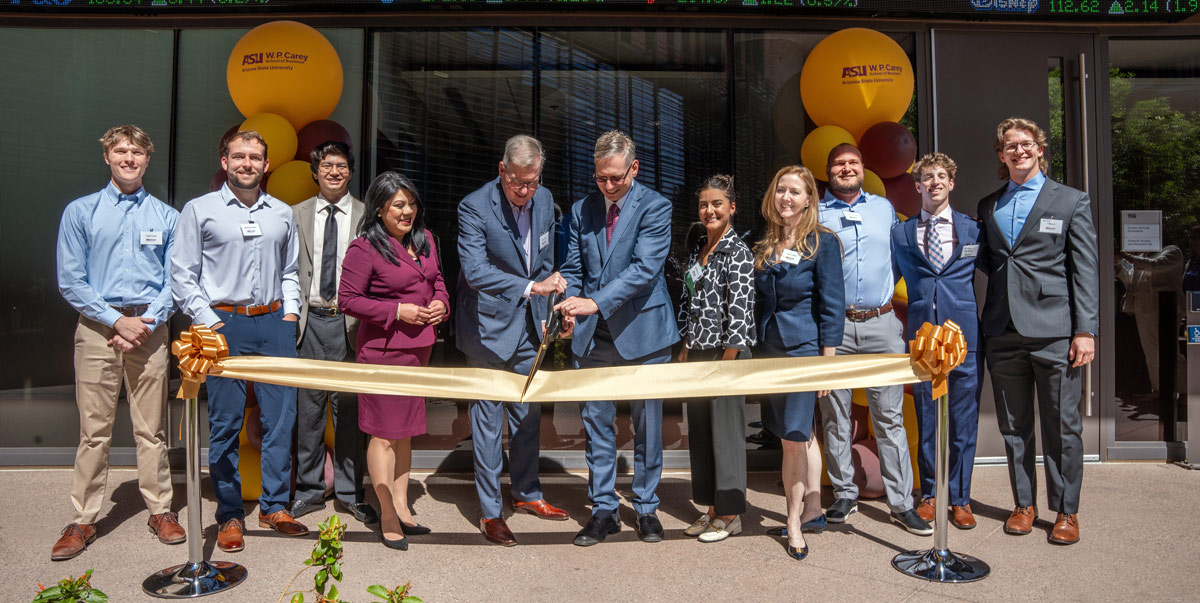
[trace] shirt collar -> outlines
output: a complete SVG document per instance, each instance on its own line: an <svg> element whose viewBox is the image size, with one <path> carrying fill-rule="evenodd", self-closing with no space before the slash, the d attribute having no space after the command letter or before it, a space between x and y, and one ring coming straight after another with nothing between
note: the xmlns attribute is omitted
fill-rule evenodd
<svg viewBox="0 0 1200 603"><path fill-rule="evenodd" d="M852 207L852 205L845 202L833 195L831 191L827 189L825 195L821 201L822 204L832 206L839 205L847 207ZM854 203L856 205L867 200L870 196L865 191L860 190L859 195L855 198Z"/></svg>
<svg viewBox="0 0 1200 603"><path fill-rule="evenodd" d="M731 223L719 241L714 249L714 252L723 252L732 249L736 244L738 236L732 223Z"/></svg>
<svg viewBox="0 0 1200 603"><path fill-rule="evenodd" d="M105 187L105 191L111 199L112 203L115 205L121 200L124 195L110 179L109 184ZM132 195L125 198L132 198L136 205L149 196L144 187L142 187Z"/></svg>
<svg viewBox="0 0 1200 603"><path fill-rule="evenodd" d="M636 184L635 182L626 193L626 194L614 202L607 199L607 197L603 197L605 202L605 211L607 212L611 206L615 204L618 208L618 212L623 211L625 202Z"/></svg>
<svg viewBox="0 0 1200 603"><path fill-rule="evenodd" d="M348 215L350 210L351 198L348 192L341 197L338 201L332 202L324 198L322 194L318 192L317 197L319 201L317 211L325 211L325 208L330 205L335 205L339 210L341 212Z"/></svg>
<svg viewBox="0 0 1200 603"><path fill-rule="evenodd" d="M233 194L227 183L222 185L222 187L219 192L227 205L236 204L241 205L241 201ZM253 209L266 203L269 196L260 189L256 201L248 209Z"/></svg>
<svg viewBox="0 0 1200 603"><path fill-rule="evenodd" d="M942 211L937 214L937 217L946 222L952 222L952 216L953 210L948 204ZM920 222L928 222L933 216L933 214L929 214L923 207L920 212Z"/></svg>
<svg viewBox="0 0 1200 603"><path fill-rule="evenodd" d="M1046 178L1045 174L1039 170L1035 176L1028 181L1022 184L1019 184L1009 179L1006 191L1011 192L1019 189L1026 190L1039 190L1044 183Z"/></svg>

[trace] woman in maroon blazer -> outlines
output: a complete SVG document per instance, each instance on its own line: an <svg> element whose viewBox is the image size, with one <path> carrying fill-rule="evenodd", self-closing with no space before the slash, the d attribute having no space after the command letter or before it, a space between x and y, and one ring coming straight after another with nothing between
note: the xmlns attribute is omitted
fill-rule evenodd
<svg viewBox="0 0 1200 603"><path fill-rule="evenodd" d="M430 232L424 228L424 213L414 186L405 176L391 170L379 175L368 188L359 235L348 247L343 263L338 299L340 311L361 321L357 336L357 362L405 366L426 366L436 337L435 325L447 319L449 301ZM415 522L407 502L407 487L411 463L411 437L426 433L425 401L423 397L361 394L359 398L359 428L371 437L367 452L367 468L381 507L381 536L386 547L406 551L408 543L404 536L430 533L428 529Z"/></svg>

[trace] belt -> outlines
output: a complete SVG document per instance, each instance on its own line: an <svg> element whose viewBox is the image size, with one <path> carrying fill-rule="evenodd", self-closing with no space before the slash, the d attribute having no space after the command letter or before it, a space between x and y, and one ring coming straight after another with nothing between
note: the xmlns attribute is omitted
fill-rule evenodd
<svg viewBox="0 0 1200 603"><path fill-rule="evenodd" d="M256 316L270 313L279 309L282 305L281 300L276 300L268 304L249 306L238 306L226 304L216 304L212 305L212 309L238 314L242 314L248 316Z"/></svg>
<svg viewBox="0 0 1200 603"><path fill-rule="evenodd" d="M309 306L309 313L317 316L326 317L335 317L342 314L337 308L321 307L317 307Z"/></svg>
<svg viewBox="0 0 1200 603"><path fill-rule="evenodd" d="M110 307L126 317L139 317L145 314L148 309L148 304L143 304L139 305L122 307L116 306L110 306Z"/></svg>
<svg viewBox="0 0 1200 603"><path fill-rule="evenodd" d="M847 309L846 314L847 319L856 322L863 322L869 319L884 315L893 311L893 304L889 302L878 308L865 310Z"/></svg>

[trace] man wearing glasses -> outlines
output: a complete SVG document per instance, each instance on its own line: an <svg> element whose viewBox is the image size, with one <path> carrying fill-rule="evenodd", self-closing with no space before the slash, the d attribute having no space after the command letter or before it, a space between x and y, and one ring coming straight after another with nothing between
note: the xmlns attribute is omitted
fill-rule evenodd
<svg viewBox="0 0 1200 603"><path fill-rule="evenodd" d="M552 194L539 184L545 155L538 139L518 134L507 141L497 177L466 197L460 202L458 248L461 266L455 324L457 345L473 366L528 374L537 354L547 316L542 296L565 292L567 282L555 269L555 214ZM545 502L538 477L541 405L479 400L470 405L476 488L481 507L480 529L488 540L509 547L518 543L504 520L500 483L503 460L502 437L506 418L509 429L510 474L514 510L551 520L568 520L568 513Z"/></svg>
<svg viewBox="0 0 1200 603"><path fill-rule="evenodd" d="M1015 507L1004 528L1007 533L1021 535L1030 533L1037 515L1036 502L1034 391L1036 387L1048 505L1058 515L1047 539L1052 543L1068 545L1079 541L1078 511L1083 465L1080 369L1094 358L1094 335L1098 326L1097 240L1088 195L1046 177L1046 135L1032 120L1014 117L1002 121L997 127L994 147L1000 162L999 174L1006 184L979 202L978 215L986 242L982 265L988 276L988 288L981 322L987 363L994 391L997 421L1005 442Z"/></svg>
<svg viewBox="0 0 1200 603"><path fill-rule="evenodd" d="M358 321L337 311L337 292L342 263L347 247L353 239L364 209L362 202L347 192L355 161L347 144L337 141L326 141L311 152L310 167L320 190L317 195L292 207L297 228L301 307L298 332L298 358L354 362ZM325 508L326 485L324 479L326 407L328 402L334 425L333 471L335 504L364 523L378 522L378 514L366 501L363 487L364 449L363 435L358 426L357 396L351 393L306 389L297 389L296 441L297 472L295 496L289 507L294 518Z"/></svg>
<svg viewBox="0 0 1200 603"><path fill-rule="evenodd" d="M610 131L599 137L594 150L595 179L599 190L573 205L567 259L562 270L570 297L558 305L568 322L574 321L573 355L576 368L668 363L672 346L679 338L663 272L670 246L672 204L661 195L635 181L639 168L632 139L621 131ZM592 546L620 530L616 492L617 446L614 422L616 412L614 401L589 401L580 406L587 435L586 456L589 467L588 494L593 506L591 519L573 542L579 546ZM647 542L661 542L663 531L656 514L659 501L656 492L662 469L662 400L638 400L630 402L630 414L635 432L633 498L639 538Z"/></svg>

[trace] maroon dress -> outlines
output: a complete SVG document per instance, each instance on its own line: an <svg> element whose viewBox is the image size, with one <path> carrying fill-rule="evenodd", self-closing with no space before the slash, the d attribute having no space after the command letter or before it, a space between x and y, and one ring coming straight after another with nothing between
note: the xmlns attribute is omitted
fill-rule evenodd
<svg viewBox="0 0 1200 603"><path fill-rule="evenodd" d="M344 258L338 296L340 311L360 320L357 338L357 363L403 366L426 366L436 335L434 326L410 324L396 319L397 304L408 303L426 306L438 299L449 309L449 300L436 253L432 248L429 256L414 260L398 241L391 240L400 265L393 264L377 252L365 238L359 237L350 244ZM408 438L426 433L425 398L416 396L360 394L358 398L359 427L365 434L388 439ZM434 239L427 231L428 241Z"/></svg>

